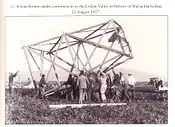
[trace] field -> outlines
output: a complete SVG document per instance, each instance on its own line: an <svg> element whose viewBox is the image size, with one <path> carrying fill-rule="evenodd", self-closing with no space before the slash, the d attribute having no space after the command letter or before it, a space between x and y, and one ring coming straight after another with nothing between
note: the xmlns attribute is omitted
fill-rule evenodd
<svg viewBox="0 0 175 127"><path fill-rule="evenodd" d="M6 94L6 101L5 99L6 105L6 124L168 124L168 105L167 100L162 100L158 99L156 94L152 93L137 93L135 99L131 102L126 105L120 106L101 106L103 107L97 106L92 107L74 108L69 107L62 109L53 109L49 108L49 104L72 103L72 102L66 100L52 99L34 99L32 93L33 90L28 89L24 90L19 90L16 94L9 96L7 91Z"/></svg>

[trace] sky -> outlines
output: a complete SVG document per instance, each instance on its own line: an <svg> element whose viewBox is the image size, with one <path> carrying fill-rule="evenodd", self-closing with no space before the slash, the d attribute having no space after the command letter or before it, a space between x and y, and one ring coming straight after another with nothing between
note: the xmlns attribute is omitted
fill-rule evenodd
<svg viewBox="0 0 175 127"><path fill-rule="evenodd" d="M16 70L23 71L28 71L28 67L26 61L23 50L21 48L22 44L21 43L22 41L25 46L31 44L57 36L61 35L64 32L71 32L83 28L101 23L106 22L111 19L113 19L119 23L123 28L125 32L127 40L128 40L131 46L134 57L135 58L119 66L123 68L135 70L142 72L153 74L167 79L167 20L167 16L75 16L73 17L7 17L6 20L6 48L5 46L6 51L5 56L6 54L6 72L15 72Z"/></svg>

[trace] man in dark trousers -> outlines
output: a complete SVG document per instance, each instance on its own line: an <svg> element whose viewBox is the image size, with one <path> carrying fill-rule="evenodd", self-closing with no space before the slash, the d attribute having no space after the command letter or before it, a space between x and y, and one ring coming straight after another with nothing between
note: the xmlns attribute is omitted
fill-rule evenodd
<svg viewBox="0 0 175 127"><path fill-rule="evenodd" d="M18 70L15 74L11 73L9 75L9 92L11 95L12 91L13 81L14 77L16 77L19 71Z"/></svg>
<svg viewBox="0 0 175 127"><path fill-rule="evenodd" d="M39 94L38 92L39 98L42 98L44 93L44 87L47 83L45 79L45 74L42 74L39 84Z"/></svg>
<svg viewBox="0 0 175 127"><path fill-rule="evenodd" d="M79 76L77 80L77 87L79 87L79 104L82 104L83 103L83 99L84 101L87 94L87 88L89 84L89 81L87 77L85 76L84 71L81 71Z"/></svg>

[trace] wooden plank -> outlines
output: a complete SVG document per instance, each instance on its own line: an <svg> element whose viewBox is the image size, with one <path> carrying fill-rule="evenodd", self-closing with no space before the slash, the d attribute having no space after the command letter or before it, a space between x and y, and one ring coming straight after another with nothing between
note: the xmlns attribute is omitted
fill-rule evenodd
<svg viewBox="0 0 175 127"><path fill-rule="evenodd" d="M64 108L68 107L75 108L90 107L97 106L120 106L128 104L126 103L94 103L90 104L67 104L53 105L49 105L50 108L57 108L55 109L60 108Z"/></svg>

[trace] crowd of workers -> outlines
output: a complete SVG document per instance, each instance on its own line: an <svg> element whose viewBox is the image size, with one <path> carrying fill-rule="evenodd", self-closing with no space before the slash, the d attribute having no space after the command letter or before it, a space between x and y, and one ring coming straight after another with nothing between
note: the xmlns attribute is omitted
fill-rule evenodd
<svg viewBox="0 0 175 127"><path fill-rule="evenodd" d="M130 88L134 88L136 81L132 74L128 74L128 75L126 78L122 72L121 71L118 75L113 69L113 78L109 73L107 74L101 71L95 72L88 72L80 71L80 74L78 75L79 76L70 74L67 81L64 84L71 87L71 91L69 95L70 95L72 100L78 100L80 104L84 103L85 102L90 102L93 100L97 101L98 102L106 102L108 98L106 96L107 93L111 95L111 96L115 96L119 97L119 95L117 95L117 90L118 92L120 87L121 88L119 93L122 93L122 98L126 98L129 102L131 99L128 94L128 89ZM43 74L42 73L38 86L38 96L42 98L44 96L45 88L46 84L48 84L45 79L45 75ZM17 72L14 74L10 73L9 78L9 92L11 93L13 81L13 78L16 77L18 72ZM31 80L29 78L27 82L30 82L31 84ZM134 97L134 93L132 90L132 97Z"/></svg>
<svg viewBox="0 0 175 127"><path fill-rule="evenodd" d="M107 102L107 96L106 98L107 91L111 96L115 96L119 97L120 95L116 93L118 92L120 87L121 88L119 93L122 93L121 97L124 99L126 98L129 101L131 101L131 99L128 94L128 90L129 88L133 88L134 89L136 81L132 74L128 74L128 75L126 78L122 72L121 71L118 75L113 69L113 76L114 74L113 78L109 73L107 74L101 71L96 72L88 72L80 71L80 73L77 77L77 75L72 75L70 74L67 81L64 84L71 87L71 91L69 95L70 95L72 100L74 99L79 101L80 104L89 102L89 103L93 101L91 100L95 100L99 102ZM39 92L41 96L44 94L44 87L47 83L45 80L45 75L43 74L41 79L39 83ZM132 97L134 97L134 91L132 91Z"/></svg>
<svg viewBox="0 0 175 127"><path fill-rule="evenodd" d="M69 92L66 95L66 100L69 96L71 100L78 100L79 104L86 103L91 103L92 101L103 102L107 102L109 98L110 99L115 100L117 99L119 102L121 99L125 99L128 101L132 101L130 100L134 98L134 92L136 81L132 74L129 73L126 77L121 71L118 75L113 69L113 75L112 77L110 73L105 73L99 70L100 71L94 72L95 71L89 72L80 71L80 75L74 75L70 74L67 81L62 84L64 86L71 88ZM45 89L47 85L51 85L46 82L44 73L43 75L42 73L38 86L38 92L37 96L41 98L45 96ZM147 84L155 85L156 88L160 90L164 90L163 84L164 84L162 80L155 80L155 78L150 78L150 82ZM10 73L9 78L9 93L12 93L13 78L17 76L18 72L14 73ZM26 85L30 84L32 82L29 77ZM129 96L128 92L131 92L131 96Z"/></svg>

